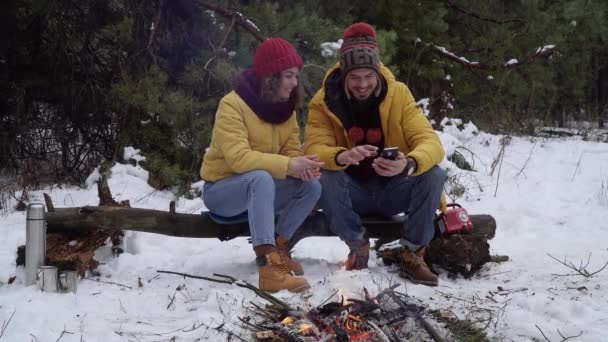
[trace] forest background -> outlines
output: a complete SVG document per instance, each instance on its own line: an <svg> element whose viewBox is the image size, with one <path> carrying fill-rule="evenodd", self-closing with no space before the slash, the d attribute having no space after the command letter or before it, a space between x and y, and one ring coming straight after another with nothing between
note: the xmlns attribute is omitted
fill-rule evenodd
<svg viewBox="0 0 608 342"><path fill-rule="evenodd" d="M323 75L337 60L336 50L344 28L356 21L367 21L378 29L381 59L427 108L438 130L444 117L472 120L480 129L492 133L533 135L538 126L567 127L572 121L602 127L608 113L608 2L600 0L381 0L372 2L360 0L257 1L235 0L214 1L192 0L13 0L0 3L0 193L11 193L34 188L43 183L82 184L94 168L122 160L124 146L138 147L147 158L141 163L150 173L150 184L158 189L171 189L180 195L189 195L190 184L199 180L198 172L204 152L209 143L215 112L220 98L232 89L233 78L250 65L256 47L266 36L290 39L306 63L300 77L310 98L321 85ZM307 107L299 108L300 122L305 123Z"/></svg>

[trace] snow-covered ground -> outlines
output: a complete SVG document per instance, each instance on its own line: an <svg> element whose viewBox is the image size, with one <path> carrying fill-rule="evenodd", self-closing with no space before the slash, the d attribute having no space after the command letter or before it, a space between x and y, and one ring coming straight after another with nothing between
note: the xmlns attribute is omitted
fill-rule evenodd
<svg viewBox="0 0 608 342"><path fill-rule="evenodd" d="M451 126L439 133L448 153L456 149L473 163L477 172L456 172L451 162L442 162L466 189L465 196L457 200L472 214L491 214L498 222L497 236L490 242L492 254L509 255L510 262L486 265L473 279L450 279L445 272L440 275L440 287L434 288L407 283L372 255L369 270L348 272L339 267L348 252L346 246L336 238L309 238L296 245L294 257L303 263L312 291L304 295L279 293L280 298L305 307L316 306L337 290L351 297L361 298L364 287L374 293L394 282L402 282L400 289L435 309L450 309L460 317L480 322L493 341L558 341L580 334L574 341L605 341L608 337L608 269L588 278L579 275L558 276L574 272L550 257L584 266L589 273L599 269L608 261L608 144L572 140L554 140L514 137L505 145L503 159L490 175L493 162L500 155L502 137L477 132L474 126L466 125L464 131ZM0 218L0 305L1 341L86 341L226 341L226 333L212 329L223 323L225 328L238 334L243 333L236 318L250 301L262 302L251 291L234 286L157 273L159 269L208 276L217 273L227 274L257 284L257 274L250 245L244 237L224 243L214 239L189 239L142 233L127 233L125 254L113 258L109 246L99 249L96 254L103 283L81 279L77 294L42 293L34 286L24 287L24 269L15 266L16 248L25 243L25 212L15 212ZM116 165L108 182L116 200L129 199L133 207L167 210L174 194L153 190L147 183L147 171L128 165ZM97 205L96 186L85 189L67 187L47 189L57 207ZM205 209L201 199L189 200L177 199L177 211L195 214ZM42 190L32 194L35 200L42 201ZM11 276L17 276L12 284L6 284Z"/></svg>

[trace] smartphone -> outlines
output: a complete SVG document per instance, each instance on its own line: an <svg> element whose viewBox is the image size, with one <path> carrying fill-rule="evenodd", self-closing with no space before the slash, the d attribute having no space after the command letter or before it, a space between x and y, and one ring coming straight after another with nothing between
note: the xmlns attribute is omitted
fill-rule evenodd
<svg viewBox="0 0 608 342"><path fill-rule="evenodd" d="M384 148L381 153L380 156L382 158L393 160L394 160L397 158L399 151L398 147L391 147L387 148Z"/></svg>

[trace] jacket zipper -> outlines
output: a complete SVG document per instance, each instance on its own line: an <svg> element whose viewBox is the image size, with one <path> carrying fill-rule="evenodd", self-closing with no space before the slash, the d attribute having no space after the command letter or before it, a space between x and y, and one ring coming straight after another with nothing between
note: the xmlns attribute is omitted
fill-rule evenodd
<svg viewBox="0 0 608 342"><path fill-rule="evenodd" d="M273 153L279 153L279 149L275 150L276 149L275 140L275 132L276 126L272 124L272 133L271 144L271 148L273 151Z"/></svg>

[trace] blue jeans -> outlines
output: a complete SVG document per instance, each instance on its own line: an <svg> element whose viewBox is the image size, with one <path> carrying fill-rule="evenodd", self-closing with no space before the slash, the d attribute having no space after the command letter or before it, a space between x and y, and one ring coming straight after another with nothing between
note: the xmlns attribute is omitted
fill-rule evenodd
<svg viewBox="0 0 608 342"><path fill-rule="evenodd" d="M416 250L430 242L434 235L434 225L433 221L436 211L439 207L441 195L446 176L442 169L436 166L421 175L408 177L400 175L385 179L379 177L368 182L360 182L353 178L343 171L323 171L321 179L323 191L319 204L326 216L331 230L345 241L364 240L365 231L361 221L360 215L377 215L389 217L401 213L408 213L408 219L403 225L401 243L412 250Z"/></svg>
<svg viewBox="0 0 608 342"><path fill-rule="evenodd" d="M288 177L282 180L273 178L267 171L257 170L225 178L216 182L205 182L203 190L203 200L209 211L219 216L228 217L236 216L247 212L253 247L268 244L275 245L275 233L287 239L291 237L311 212L321 194L321 187L319 181L303 181L299 179ZM276 217L276 230L275 227L275 215Z"/></svg>

